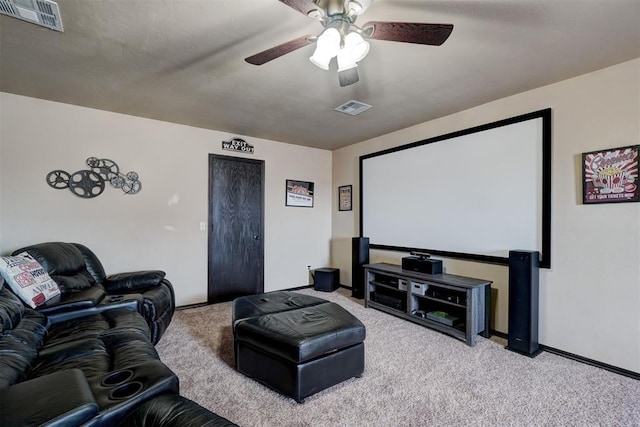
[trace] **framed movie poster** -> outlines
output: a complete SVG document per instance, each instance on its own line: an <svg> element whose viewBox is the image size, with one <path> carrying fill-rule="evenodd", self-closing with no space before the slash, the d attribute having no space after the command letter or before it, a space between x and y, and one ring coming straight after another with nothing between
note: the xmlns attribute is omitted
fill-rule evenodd
<svg viewBox="0 0 640 427"><path fill-rule="evenodd" d="M640 202L640 193L638 187L638 177L640 162L640 145L630 146L583 153L582 162L583 204L590 204L620 202Z"/></svg>
<svg viewBox="0 0 640 427"><path fill-rule="evenodd" d="M286 195L285 206L304 207L313 207L314 201L314 183L312 182L293 180L286 180Z"/></svg>
<svg viewBox="0 0 640 427"><path fill-rule="evenodd" d="M338 193L339 211L352 211L352 185L346 185L344 186L339 186Z"/></svg>

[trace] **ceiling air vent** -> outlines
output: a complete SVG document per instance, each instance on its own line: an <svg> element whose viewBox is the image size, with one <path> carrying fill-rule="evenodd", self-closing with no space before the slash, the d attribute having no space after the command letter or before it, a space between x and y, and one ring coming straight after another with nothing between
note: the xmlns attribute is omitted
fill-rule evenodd
<svg viewBox="0 0 640 427"><path fill-rule="evenodd" d="M33 23L44 27L62 32L63 28L59 10L58 4L50 0L0 0L0 13Z"/></svg>
<svg viewBox="0 0 640 427"><path fill-rule="evenodd" d="M373 107L372 106L355 100L351 100L339 106L334 109L336 111L355 116Z"/></svg>

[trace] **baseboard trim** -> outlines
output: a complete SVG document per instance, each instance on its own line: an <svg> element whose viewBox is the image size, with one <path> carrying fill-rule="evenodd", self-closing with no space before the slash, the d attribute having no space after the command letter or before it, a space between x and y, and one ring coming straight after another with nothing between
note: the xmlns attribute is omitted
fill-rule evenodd
<svg viewBox="0 0 640 427"><path fill-rule="evenodd" d="M494 335L504 339L508 339L508 334L492 329L490 331L491 336L492 335Z"/></svg>
<svg viewBox="0 0 640 427"><path fill-rule="evenodd" d="M554 354L570 359L590 365L615 373L624 376L637 380L640 380L640 373L635 372L611 365L577 355L561 350L551 347L544 345L540 345L541 349L550 353Z"/></svg>
<svg viewBox="0 0 640 427"><path fill-rule="evenodd" d="M611 365L561 350L548 346L540 344L539 347L541 351L546 351L553 354L602 369L627 377L637 380L640 380L640 373L635 372ZM508 334L494 330L491 330L491 334L508 340Z"/></svg>
<svg viewBox="0 0 640 427"><path fill-rule="evenodd" d="M174 309L177 311L178 311L195 308L203 307L209 305L207 302L203 302L199 303L196 303L178 306Z"/></svg>
<svg viewBox="0 0 640 427"><path fill-rule="evenodd" d="M310 285L303 286L292 288L284 289L287 291L294 291L306 289L312 289L314 288L314 284L310 284ZM353 289L349 286L343 284L339 284L339 288L343 288L349 290Z"/></svg>
<svg viewBox="0 0 640 427"><path fill-rule="evenodd" d="M313 288L313 286L315 285L312 284L308 285L297 287L285 289L284 291L294 291L306 289Z"/></svg>

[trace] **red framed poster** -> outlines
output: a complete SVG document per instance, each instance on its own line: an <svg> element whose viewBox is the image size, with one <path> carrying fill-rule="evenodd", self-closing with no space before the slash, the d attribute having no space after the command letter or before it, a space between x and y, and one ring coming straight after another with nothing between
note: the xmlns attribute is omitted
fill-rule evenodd
<svg viewBox="0 0 640 427"><path fill-rule="evenodd" d="M640 202L640 192L638 186L638 175L640 163L640 145L629 146L583 153L582 158L583 204L611 203L616 202Z"/></svg>
<svg viewBox="0 0 640 427"><path fill-rule="evenodd" d="M286 193L285 206L306 207L313 207L314 203L314 183L305 181L293 180L288 179L286 182Z"/></svg>

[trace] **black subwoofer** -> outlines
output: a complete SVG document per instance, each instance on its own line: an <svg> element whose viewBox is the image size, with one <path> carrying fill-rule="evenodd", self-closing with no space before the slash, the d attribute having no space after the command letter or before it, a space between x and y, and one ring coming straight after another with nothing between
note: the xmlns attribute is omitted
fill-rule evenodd
<svg viewBox="0 0 640 427"><path fill-rule="evenodd" d="M314 275L314 290L319 291L332 292L340 287L339 269L331 268L321 268L315 270Z"/></svg>
<svg viewBox="0 0 640 427"><path fill-rule="evenodd" d="M352 296L360 299L364 298L365 281L364 272L364 268L363 266L369 263L369 238L365 237L354 237L352 240Z"/></svg>
<svg viewBox="0 0 640 427"><path fill-rule="evenodd" d="M529 356L534 357L540 352L538 340L538 315L539 293L539 251L509 251L509 275L508 342L507 349Z"/></svg>

